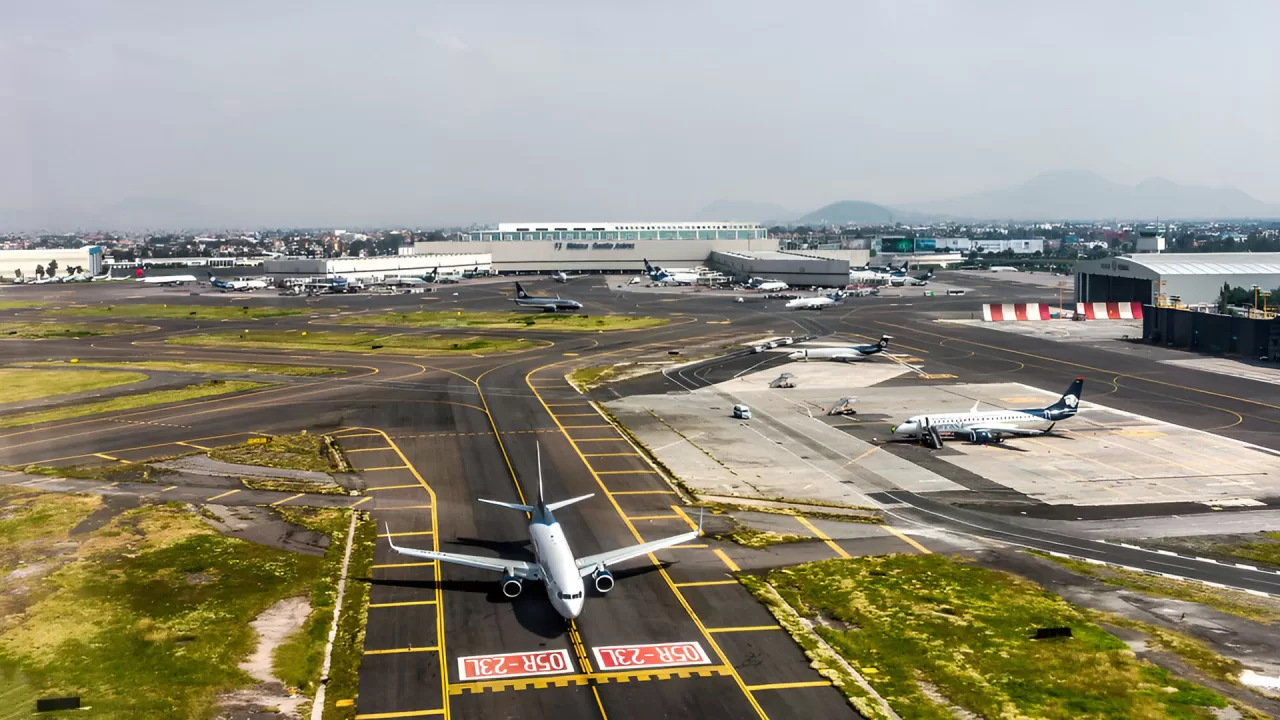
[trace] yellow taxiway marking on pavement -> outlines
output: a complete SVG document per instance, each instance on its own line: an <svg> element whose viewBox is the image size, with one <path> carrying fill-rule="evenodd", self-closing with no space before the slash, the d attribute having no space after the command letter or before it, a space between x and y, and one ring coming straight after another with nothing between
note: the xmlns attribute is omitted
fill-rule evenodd
<svg viewBox="0 0 1280 720"><path fill-rule="evenodd" d="M546 404L546 407L579 407L584 406L589 404L585 402L575 402L573 403L556 403Z"/></svg>
<svg viewBox="0 0 1280 720"><path fill-rule="evenodd" d="M371 496L367 496L358 500L349 507L354 508L359 506L363 504L372 500L374 498Z"/></svg>
<svg viewBox="0 0 1280 720"><path fill-rule="evenodd" d="M420 485L414 484L403 484L405 485L382 486L378 486L366 488L367 492L398 489L416 488L420 488Z"/></svg>
<svg viewBox="0 0 1280 720"><path fill-rule="evenodd" d="M585 645L581 637L574 620L570 620L569 627L569 636L580 667L586 674L591 674L593 671ZM604 711L601 706L602 715Z"/></svg>
<svg viewBox="0 0 1280 720"><path fill-rule="evenodd" d="M616 471L594 471L598 475L613 475L636 474L658 474L658 472L654 470L620 470Z"/></svg>
<svg viewBox="0 0 1280 720"><path fill-rule="evenodd" d="M932 554L931 551L915 540L893 527L888 525L881 525L884 529L910 545L923 554Z"/></svg>
<svg viewBox="0 0 1280 720"><path fill-rule="evenodd" d="M811 523L808 519L802 516L796 516L796 520L807 529L813 533L815 537L821 540L831 548L839 557L847 559L853 557L837 544L828 536Z"/></svg>
<svg viewBox="0 0 1280 720"><path fill-rule="evenodd" d="M740 585L739 581L735 580L716 580L714 581L700 581L679 583L675 583L675 587L697 587L708 586L731 585Z"/></svg>
<svg viewBox="0 0 1280 720"><path fill-rule="evenodd" d="M768 631L784 629L779 625L769 625L767 626L750 626L734 627L712 628L707 628L707 632L712 633L739 632Z"/></svg>
<svg viewBox="0 0 1280 720"><path fill-rule="evenodd" d="M627 519L633 521L667 520L668 519L680 519L680 515L675 514L640 516L628 516Z"/></svg>
<svg viewBox="0 0 1280 720"><path fill-rule="evenodd" d="M639 457L639 453L622 452L624 453L589 453L582 455L585 457Z"/></svg>
<svg viewBox="0 0 1280 720"><path fill-rule="evenodd" d="M449 695L472 694L513 690L543 689L585 685L591 683L597 684L639 682L700 677L711 677L733 674L730 667L722 665L675 669L625 671L551 676L541 678L537 677L450 684Z"/></svg>
<svg viewBox="0 0 1280 720"><path fill-rule="evenodd" d="M573 439L574 444L586 442L627 442L626 438L618 437L612 437L610 438L597 438L577 439Z"/></svg>
<svg viewBox="0 0 1280 720"><path fill-rule="evenodd" d="M112 461L119 461L119 458L108 455L104 453L93 453L93 457L94 456Z"/></svg>
<svg viewBox="0 0 1280 720"><path fill-rule="evenodd" d="M567 357L575 357L579 355L579 353L573 352L566 352L562 354Z"/></svg>
<svg viewBox="0 0 1280 720"><path fill-rule="evenodd" d="M363 437L376 437L381 435L381 433L356 433L354 434L334 434L333 437L340 439L347 439Z"/></svg>
<svg viewBox="0 0 1280 720"><path fill-rule="evenodd" d="M872 454L880 449L879 445L868 449L860 454L854 458L852 462L858 462Z"/></svg>
<svg viewBox="0 0 1280 720"><path fill-rule="evenodd" d="M443 707L439 709L381 713L359 714L355 715L355 720L389 720L395 718L406 718L444 715L447 713Z"/></svg>
<svg viewBox="0 0 1280 720"><path fill-rule="evenodd" d="M720 548L714 548L713 551L730 570L734 572L740 572L741 568Z"/></svg>
<svg viewBox="0 0 1280 720"><path fill-rule="evenodd" d="M401 465L399 466L389 466L357 469L358 472L387 471L390 470L409 469L406 465Z"/></svg>
<svg viewBox="0 0 1280 720"><path fill-rule="evenodd" d="M673 549L705 549L710 546L706 544L683 544L681 545L674 545L667 548L668 550Z"/></svg>
<svg viewBox="0 0 1280 720"><path fill-rule="evenodd" d="M376 451L392 451L392 448L388 447L374 447L372 448L360 448L356 449L344 450L346 454Z"/></svg>
<svg viewBox="0 0 1280 720"><path fill-rule="evenodd" d="M597 413L561 413L556 416L562 418L569 417L598 417Z"/></svg>
<svg viewBox="0 0 1280 720"><path fill-rule="evenodd" d="M198 449L203 451L207 451L212 448L184 441L177 441L176 444L190 447Z"/></svg>
<svg viewBox="0 0 1280 720"><path fill-rule="evenodd" d="M408 510L431 509L433 505L405 505L401 506L382 507L376 508L379 512L395 510Z"/></svg>
<svg viewBox="0 0 1280 720"><path fill-rule="evenodd" d="M372 603L367 606L369 608L377 608L398 607L409 606L432 605L436 605L436 600L424 600L422 601L411 601L380 603Z"/></svg>
<svg viewBox="0 0 1280 720"><path fill-rule="evenodd" d="M748 686L748 689L753 691L804 688L830 687L831 683L827 681L809 681L805 682L799 682L779 683Z"/></svg>
<svg viewBox="0 0 1280 720"><path fill-rule="evenodd" d="M612 426L607 424L597 424L595 425L570 425L562 426L565 430L576 429L589 429L612 428Z"/></svg>
<svg viewBox="0 0 1280 720"><path fill-rule="evenodd" d="M689 525L691 530L699 530L698 524L693 521L681 506L677 505L670 505L671 509L678 515L685 520L685 522Z"/></svg>
<svg viewBox="0 0 1280 720"><path fill-rule="evenodd" d="M432 566L435 565L435 561L430 561L428 562L394 563L378 564L370 565L371 569L386 569L399 568L422 567Z"/></svg>
<svg viewBox="0 0 1280 720"><path fill-rule="evenodd" d="M378 534L378 537L395 537L418 536L426 536L433 535L435 531L406 531L408 532L384 533Z"/></svg>
<svg viewBox="0 0 1280 720"><path fill-rule="evenodd" d="M214 496L206 499L206 502L211 502L240 492L242 491L238 489L234 489Z"/></svg>
<svg viewBox="0 0 1280 720"><path fill-rule="evenodd" d="M626 495L653 495L657 494L668 495L678 494L674 491L670 490L647 490L645 491L617 491L610 493L615 496ZM590 457L590 454L585 456Z"/></svg>
<svg viewBox="0 0 1280 720"><path fill-rule="evenodd" d="M335 701L334 707L350 707L354 705L354 699L347 698Z"/></svg>
<svg viewBox="0 0 1280 720"><path fill-rule="evenodd" d="M419 647L396 648L372 650L365 650L362 654L367 655L399 654L404 653L431 652L436 652L438 648L435 646Z"/></svg>
<svg viewBox="0 0 1280 720"><path fill-rule="evenodd" d="M156 494L167 492L175 489L179 486L175 485L170 486L166 487L165 488L161 490Z"/></svg>
<svg viewBox="0 0 1280 720"><path fill-rule="evenodd" d="M269 507L275 507L283 504L295 499L302 497L306 493L299 493L294 495L272 503L270 503Z"/></svg>

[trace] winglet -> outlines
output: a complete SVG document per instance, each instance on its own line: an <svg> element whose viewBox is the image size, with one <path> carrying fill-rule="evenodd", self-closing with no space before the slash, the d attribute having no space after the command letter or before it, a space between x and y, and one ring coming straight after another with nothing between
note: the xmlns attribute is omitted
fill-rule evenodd
<svg viewBox="0 0 1280 720"><path fill-rule="evenodd" d="M544 504L543 485L543 478L540 454L540 442L536 443L537 453L538 483L538 499L539 505Z"/></svg>
<svg viewBox="0 0 1280 720"><path fill-rule="evenodd" d="M703 519L705 511L705 507L700 507L699 520L697 530L699 536L703 535L702 534L703 526Z"/></svg>
<svg viewBox="0 0 1280 720"><path fill-rule="evenodd" d="M389 529L389 525L384 521L384 530L386 534L386 537L390 546L394 550L398 550L391 538L391 534Z"/></svg>
<svg viewBox="0 0 1280 720"><path fill-rule="evenodd" d="M980 400L976 400L970 411L970 413L976 413L978 410L980 404Z"/></svg>

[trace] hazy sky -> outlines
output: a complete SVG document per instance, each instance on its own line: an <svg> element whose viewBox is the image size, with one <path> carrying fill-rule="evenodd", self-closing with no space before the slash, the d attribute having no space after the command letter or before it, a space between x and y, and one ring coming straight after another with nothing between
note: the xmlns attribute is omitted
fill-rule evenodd
<svg viewBox="0 0 1280 720"><path fill-rule="evenodd" d="M0 2L0 212L96 211L124 201L164 198L223 211L228 220L301 224L448 224L522 219L679 220L718 198L774 202L802 212L842 198L889 203L933 199L1020 182L1045 170L1082 167L1127 184L1155 175L1186 184L1233 185L1265 201L1280 203L1280 2L943 0L666 2L301 1Z"/></svg>

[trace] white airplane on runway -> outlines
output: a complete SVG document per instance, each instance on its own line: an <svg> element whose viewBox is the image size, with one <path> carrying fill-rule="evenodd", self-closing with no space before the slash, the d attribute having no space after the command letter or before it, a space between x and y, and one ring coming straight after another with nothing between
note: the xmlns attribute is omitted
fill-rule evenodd
<svg viewBox="0 0 1280 720"><path fill-rule="evenodd" d="M825 296L807 297L803 297L790 300L784 305L785 309L812 310L823 310L840 302L845 298L846 294L842 291L838 290Z"/></svg>
<svg viewBox="0 0 1280 720"><path fill-rule="evenodd" d="M167 276L157 276L138 278L138 280L147 284L164 285L172 285L192 283L198 282L196 277L192 275L169 275Z"/></svg>
<svg viewBox="0 0 1280 720"><path fill-rule="evenodd" d="M873 344L842 347L804 348L788 354L788 360L827 360L847 362L854 362L864 360L868 357L881 352L888 347L890 336L884 335L877 343Z"/></svg>
<svg viewBox="0 0 1280 720"><path fill-rule="evenodd" d="M452 563L502 573L501 590L507 598L520 596L525 581L542 581L552 606L565 619L572 620L581 614L584 604L584 577L590 576L597 591L604 595L614 587L614 578L607 568L611 565L696 539L702 532L702 518L700 514L697 530L662 539L575 559L563 530L552 514L555 510L592 497L595 493L547 504L544 500L539 444L538 455L538 500L535 506L481 499L482 502L528 513L530 517L529 532L535 554L535 562L451 553L401 547L392 542L390 528L385 525L388 542L395 552L409 556Z"/></svg>
<svg viewBox="0 0 1280 720"><path fill-rule="evenodd" d="M904 422L891 428L891 434L896 437L922 440L934 449L941 448L943 433L978 444L999 443L1006 437L1038 436L1048 434L1057 422L1073 417L1077 413L1085 378L1078 376L1056 403L1042 409L978 411L979 403L975 402L968 413L928 413L910 417Z"/></svg>

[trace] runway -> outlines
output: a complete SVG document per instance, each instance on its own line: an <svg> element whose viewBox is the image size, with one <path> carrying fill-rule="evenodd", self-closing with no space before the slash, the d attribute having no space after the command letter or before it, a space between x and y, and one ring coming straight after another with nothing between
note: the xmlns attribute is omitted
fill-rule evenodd
<svg viewBox="0 0 1280 720"><path fill-rule="evenodd" d="M858 298L823 313L781 312L781 303L733 302L731 294L630 292L585 277L554 290L589 304L589 311L666 316L673 322L658 329L613 333L458 330L539 340L539 347L526 352L484 357L420 357L351 353L221 350L164 345L164 337L210 329L208 324L169 320L140 321L158 328L148 334L83 340L3 341L10 362L52 359L165 359L282 362L340 367L343 376L291 379L255 392L0 431L0 465L71 464L135 460L231 442L250 433L323 432L335 435L367 485L365 494L330 501L369 511L400 545L528 559L526 519L521 513L476 503L476 497L519 503L533 491L539 444L549 501L593 493L595 497L556 513L578 557L681 532L697 525L659 472L589 399L639 392L680 392L786 362L745 351L580 394L563 377L575 366L682 348L707 338L787 335L865 341L892 334L892 350L919 359L903 383L951 383L989 378L1051 388L1080 373L1090 377L1090 395L1110 405L1280 450L1280 387L1125 357L1120 353L934 322L936 314L971 312L983 295L1041 299L1051 290L1000 283L971 296ZM397 556L380 537L370 578L372 590L356 717L836 718L858 716L837 690L813 670L796 643L730 575L755 556L734 545L705 539L627 564L607 597L589 593L584 614L570 626L554 613L533 583L514 601L504 598L492 573ZM968 510L913 493L888 492L881 499L899 521L921 523L1037 548L1280 594L1278 577L1085 540L1059 528ZM254 329L334 328L333 319L389 308L511 309L506 283L448 286L430 296L327 297L311 302L296 298L165 295L108 298L102 302L304 303L318 312L254 321ZM568 656L564 671L499 679L473 677L466 658L535 651ZM706 662L618 668L608 648L659 643L696 644ZM857 541L811 543L816 558L859 553ZM878 552L918 552L912 544L888 534L864 545ZM174 499L209 503L223 491L173 489ZM271 504L283 498L246 493L220 501Z"/></svg>

